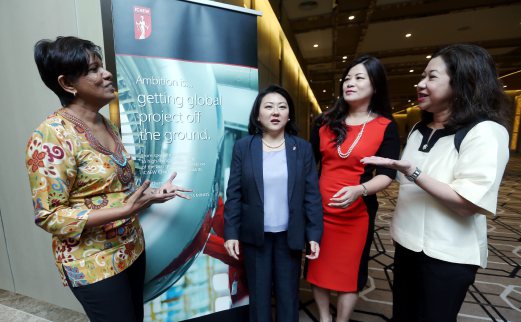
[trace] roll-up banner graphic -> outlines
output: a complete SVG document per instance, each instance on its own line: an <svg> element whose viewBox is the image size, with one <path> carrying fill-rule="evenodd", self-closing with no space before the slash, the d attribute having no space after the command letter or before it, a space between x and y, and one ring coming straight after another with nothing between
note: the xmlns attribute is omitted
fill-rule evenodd
<svg viewBox="0 0 521 322"><path fill-rule="evenodd" d="M112 7L120 117L122 138L127 150L135 159L137 184L150 180L153 187L159 187L176 170L175 184L193 189L190 200L176 198L166 203L153 206L139 216L145 234L147 262L144 295L146 321L180 321L208 315L208 320L199 318L193 321L210 321L214 313L249 304L242 263L228 256L224 248L223 231L223 208L233 145L236 140L246 134L250 110L258 90L256 11L210 1L150 0L112 0Z"/></svg>

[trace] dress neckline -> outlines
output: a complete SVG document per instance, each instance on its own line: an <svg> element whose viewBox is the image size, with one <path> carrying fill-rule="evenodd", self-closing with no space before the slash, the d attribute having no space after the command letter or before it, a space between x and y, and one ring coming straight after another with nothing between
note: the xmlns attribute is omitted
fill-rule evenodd
<svg viewBox="0 0 521 322"><path fill-rule="evenodd" d="M122 145L120 141L116 135L111 127L107 125L105 118L101 116L104 125L115 144L115 150L113 151L101 144L98 140L93 134L91 130L85 123L85 122L73 115L67 112L63 108L58 111L58 114L65 118L70 122L74 124L79 132L85 135L85 136L92 148L101 153L106 155L121 154L122 149Z"/></svg>
<svg viewBox="0 0 521 322"><path fill-rule="evenodd" d="M113 152L109 149L102 145L92 133L90 129L82 120L67 112L62 108L56 112L68 121L75 125L76 131L84 135L92 148L98 152L103 154L109 156L116 165L117 174L122 183L127 184L133 180L133 172L124 153L123 154L124 148L121 141L114 131L112 127L107 124L105 117L101 116L105 127L115 143L115 149Z"/></svg>
<svg viewBox="0 0 521 322"><path fill-rule="evenodd" d="M365 124L363 123L362 123L354 125L351 125L347 124L344 120L344 126L349 127L361 127ZM381 117L381 116L375 113L372 113L376 115L373 119L369 120L366 122L365 123L366 125L372 122Z"/></svg>

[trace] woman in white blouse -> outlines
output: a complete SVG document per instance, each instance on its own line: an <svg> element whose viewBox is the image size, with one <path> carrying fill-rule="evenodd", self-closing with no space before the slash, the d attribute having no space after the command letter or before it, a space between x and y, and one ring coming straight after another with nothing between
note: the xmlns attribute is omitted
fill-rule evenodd
<svg viewBox="0 0 521 322"><path fill-rule="evenodd" d="M385 166L399 171L398 180L400 184L399 196L391 226L391 233L396 246L393 291L393 321L455 321L469 287L474 281L478 267L485 267L487 262L487 234L486 215L495 215L499 187L509 156L509 137L507 129L510 104L497 77L494 63L491 57L483 48L473 45L456 44L444 48L435 53L427 66L417 87L419 107L422 111L422 120L412 129L400 161L375 157L362 158L363 163ZM464 137L459 148L457 136ZM467 135L461 135L467 129Z"/></svg>

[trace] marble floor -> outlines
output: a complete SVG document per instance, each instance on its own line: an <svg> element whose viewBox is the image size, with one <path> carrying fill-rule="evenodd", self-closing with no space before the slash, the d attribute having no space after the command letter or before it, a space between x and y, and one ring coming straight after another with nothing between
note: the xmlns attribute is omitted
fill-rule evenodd
<svg viewBox="0 0 521 322"><path fill-rule="evenodd" d="M87 322L88 320L84 314L71 310L63 308L25 296L4 290L0 290L0 321L3 322L72 322Z"/></svg>
<svg viewBox="0 0 521 322"><path fill-rule="evenodd" d="M488 219L489 256L487 269L479 269L475 282L470 289L458 317L458 322L491 321L516 321L521 322L521 155L512 155L499 192L497 217ZM393 183L390 188L379 194L380 207L377 216L374 240L371 251L369 279L367 287L362 291L351 321L364 322L379 322L390 321L392 305L391 287L394 249L389 233L389 224L397 197L397 184ZM43 321L62 322L84 322L88 320L84 314L57 306L4 290L0 290L0 322L39 322ZM309 286L306 282L302 280L300 290L300 322L318 322L316 309ZM335 311L334 304L330 310Z"/></svg>

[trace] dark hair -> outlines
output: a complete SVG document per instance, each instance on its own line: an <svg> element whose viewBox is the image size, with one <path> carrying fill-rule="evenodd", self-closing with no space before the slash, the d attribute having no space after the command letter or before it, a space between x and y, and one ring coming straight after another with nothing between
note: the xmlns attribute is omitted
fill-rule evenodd
<svg viewBox="0 0 521 322"><path fill-rule="evenodd" d="M327 125L332 130L336 137L335 140L337 145L342 144L346 138L347 134L347 129L345 125L345 119L349 111L349 106L343 98L343 86L344 80L349 71L355 66L362 63L368 72L369 79L374 90L369 106L369 110L387 118L392 119L390 102L389 98L386 73L385 69L379 60L373 56L363 55L350 63L343 72L339 87L340 89L340 94L332 109L328 110L318 117L317 121L319 125Z"/></svg>
<svg viewBox="0 0 521 322"><path fill-rule="evenodd" d="M452 108L451 113L445 127L450 130L457 130L480 119L492 120L509 128L510 111L512 103L504 92L496 71L495 64L490 54L484 48L470 44L455 44L442 48L433 54L431 58L441 57L447 67L447 71L450 78L450 85L453 91ZM427 123L432 121L433 115L428 112L422 112L422 120Z"/></svg>
<svg viewBox="0 0 521 322"><path fill-rule="evenodd" d="M34 47L34 58L41 77L46 86L52 90L59 97L62 106L66 106L70 104L74 97L72 94L64 90L58 82L58 77L63 74L68 82L75 82L79 77L87 74L89 69L89 64L91 55L95 55L102 60L101 48L89 41L70 36L64 37L59 36L53 41L45 39L37 42Z"/></svg>
<svg viewBox="0 0 521 322"><path fill-rule="evenodd" d="M259 113L260 108L262 99L268 94L273 93L277 93L284 97L288 103L289 115L289 119L285 127L285 132L292 135L297 135L298 131L295 119L295 107L292 99L289 93L283 88L277 85L272 84L258 94L253 104L249 119L248 130L249 134L253 135L255 134L262 133L263 128L261 123L258 121Z"/></svg>

